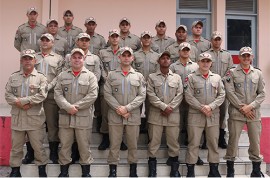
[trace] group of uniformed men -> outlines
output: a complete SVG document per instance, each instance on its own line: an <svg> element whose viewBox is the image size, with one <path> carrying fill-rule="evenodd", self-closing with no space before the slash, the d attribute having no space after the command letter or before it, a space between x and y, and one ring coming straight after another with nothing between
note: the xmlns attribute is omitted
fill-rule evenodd
<svg viewBox="0 0 270 178"><path fill-rule="evenodd" d="M49 19L46 27L36 21L38 14L37 8L31 7L27 11L28 22L20 26L16 33L14 45L20 52L20 71L13 73L7 83L5 96L7 101L12 107L12 147L10 159L11 177L21 177L20 169L21 163L28 164L34 160L38 167L40 177L46 177L46 165L48 161L43 144L45 133L47 127L50 152L50 158L53 163L59 163L61 171L58 177L69 177L69 165L76 160L75 150L80 150L77 154L82 170L82 177L90 177L90 165L93 161L90 149L90 140L92 124L94 115L100 120L102 114L102 122L100 131L104 136L98 150L104 150L110 147L110 151L108 156L109 172L109 177L117 177L117 165L119 161L119 150L128 150L128 162L130 166L130 177L137 177L137 144L140 131L142 104L145 103L145 112L148 124L147 129L149 138L148 153L149 177L157 177L157 162L156 155L161 143L162 132L165 132L169 157L167 164L171 166L170 177L180 177L178 156L180 149L178 140L180 132L186 134L187 154L186 152L187 177L195 177L194 164L203 164L198 155L201 138L204 132L205 138L204 147L208 148L208 161L210 166L209 177L221 177L218 169L219 161L218 147L227 148L225 158L227 162L227 177L234 177L234 162L237 155L238 142L243 126L247 124L250 142L249 157L253 164L252 177L261 177L260 164L263 158L260 154L260 136L261 132L260 111L260 105L265 97L264 81L261 71L252 66L253 53L251 47L244 47L240 49L239 56L240 64L234 69L232 58L229 52L221 48L223 36L217 31L212 33L211 42L201 37L203 24L200 20L192 23L192 36L187 37L187 27L183 25L178 26L175 33L176 41L166 35L166 23L160 19L156 24L156 37L148 31L142 32L140 38L130 32L130 21L125 17L120 20L119 25L120 31L116 29L110 30L107 44L102 36L94 32L97 25L95 18L91 17L85 20L86 33L72 24L74 17L71 10L66 10L63 15L65 26L58 28L57 20ZM225 132L225 118L227 107L229 112L228 126L229 134L229 141L228 148L224 138ZM23 146L27 139L27 153L22 162ZM122 140L124 132L126 137L127 147ZM58 154L59 141L61 146ZM94 104L97 111L94 114Z"/></svg>

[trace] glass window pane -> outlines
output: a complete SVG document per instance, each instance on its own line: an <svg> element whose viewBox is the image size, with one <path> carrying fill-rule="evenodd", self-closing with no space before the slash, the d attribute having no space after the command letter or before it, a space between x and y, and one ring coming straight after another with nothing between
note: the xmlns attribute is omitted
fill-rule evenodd
<svg viewBox="0 0 270 178"><path fill-rule="evenodd" d="M234 50L238 51L241 47L246 46L252 46L251 40L252 42L251 29L251 20L232 19L227 19L227 42L228 50Z"/></svg>

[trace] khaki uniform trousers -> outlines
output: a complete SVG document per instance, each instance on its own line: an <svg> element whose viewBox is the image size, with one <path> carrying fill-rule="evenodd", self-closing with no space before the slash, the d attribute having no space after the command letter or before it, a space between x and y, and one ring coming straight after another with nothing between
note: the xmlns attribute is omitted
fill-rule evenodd
<svg viewBox="0 0 270 178"><path fill-rule="evenodd" d="M186 156L186 163L189 164L194 164L196 163L198 159L199 147L203 131L205 130L206 136L207 145L208 149L208 156L207 161L210 163L219 163L218 141L219 135L219 125L216 125L208 127L201 127L188 125L188 146Z"/></svg>
<svg viewBox="0 0 270 178"><path fill-rule="evenodd" d="M100 95L101 103L102 108L101 106L102 116L102 121L101 125L100 132L104 134L108 134L109 133L108 122L108 114L109 106L104 98L104 95L102 95L101 97Z"/></svg>
<svg viewBox="0 0 270 178"><path fill-rule="evenodd" d="M78 148L80 156L79 164L84 165L90 165L94 160L91 153L90 147L91 129L87 129L67 128L59 128L59 136L61 144L61 148L59 152L59 163L60 165L64 165L68 164L72 161L71 154L71 148L75 137L78 144Z"/></svg>
<svg viewBox="0 0 270 178"><path fill-rule="evenodd" d="M220 110L220 119L219 123L220 125L220 129L225 129L226 127L226 115L228 107L228 101L226 98L220 107L219 106Z"/></svg>
<svg viewBox="0 0 270 178"><path fill-rule="evenodd" d="M122 138L125 130L125 135L127 140L128 150L128 155L127 159L129 164L136 163L137 163L138 159L137 154L137 144L139 137L139 132L140 126L138 125L109 125L109 130L110 146L110 150L108 158L108 164L113 164L117 165L120 159L119 156L120 147L122 140Z"/></svg>
<svg viewBox="0 0 270 178"><path fill-rule="evenodd" d="M56 104L55 100L51 99L46 99L43 104L44 109L46 118L46 122L48 131L48 141L51 142L59 142L58 132L59 130L59 124L58 126L59 120L59 112L58 114L59 108L57 104Z"/></svg>
<svg viewBox="0 0 270 178"><path fill-rule="evenodd" d="M149 123L149 127L148 131L149 137L148 152L148 156L153 158L156 157L156 154L160 146L162 137L163 130L165 130L166 139L168 148L168 154L170 157L174 157L179 156L179 152L180 148L178 141L179 135L179 130L180 130L178 125L176 126L168 126L156 125Z"/></svg>
<svg viewBox="0 0 270 178"><path fill-rule="evenodd" d="M46 154L45 149L43 146L43 144L45 137L45 128L40 128L42 129L24 131L12 130L12 145L10 157L10 166L13 167L17 167L21 166L22 162L23 154L23 146L25 143L25 137L27 133L30 142L34 150L35 162L36 165L46 165L48 161L48 158Z"/></svg>
<svg viewBox="0 0 270 178"><path fill-rule="evenodd" d="M260 139L262 127L261 125L261 121L249 122L242 121L229 119L228 121L229 137L228 145L226 154L224 158L226 160L235 161L236 155L237 157L238 148L238 144L240 136L241 136L242 130L245 124L247 124L248 131L249 143L250 143L248 151L249 157L250 160L256 162L262 162L263 158L260 154Z"/></svg>

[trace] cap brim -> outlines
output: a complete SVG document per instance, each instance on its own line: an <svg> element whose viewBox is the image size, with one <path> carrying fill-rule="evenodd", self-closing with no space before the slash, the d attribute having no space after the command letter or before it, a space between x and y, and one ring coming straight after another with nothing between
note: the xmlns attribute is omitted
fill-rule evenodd
<svg viewBox="0 0 270 178"><path fill-rule="evenodd" d="M35 58L35 56L31 54L25 54L20 57L22 57L29 56L27 57Z"/></svg>

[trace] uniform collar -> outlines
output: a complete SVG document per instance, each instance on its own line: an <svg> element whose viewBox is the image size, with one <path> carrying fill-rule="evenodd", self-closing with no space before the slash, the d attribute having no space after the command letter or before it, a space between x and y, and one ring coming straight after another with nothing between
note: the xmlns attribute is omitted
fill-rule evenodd
<svg viewBox="0 0 270 178"><path fill-rule="evenodd" d="M236 70L239 70L237 71L241 70L242 71L243 70L240 64L238 64L236 68ZM250 67L250 71L254 71L254 68L251 64Z"/></svg>
<svg viewBox="0 0 270 178"><path fill-rule="evenodd" d="M115 70L118 72L122 72L121 66L120 66ZM130 73L135 73L135 71L131 66L129 72Z"/></svg>
<svg viewBox="0 0 270 178"><path fill-rule="evenodd" d="M214 52L215 50L211 47L209 50L209 51ZM221 52L225 51L221 48L218 50Z"/></svg>
<svg viewBox="0 0 270 178"><path fill-rule="evenodd" d="M143 49L141 47L138 51L138 52L143 53L144 53ZM149 52L153 53L155 52L151 49L153 48L150 48Z"/></svg>
<svg viewBox="0 0 270 178"><path fill-rule="evenodd" d="M81 73L85 73L90 70L86 69L83 65L82 71L81 69ZM72 68L71 66L68 70L67 68L67 71L68 73L72 73Z"/></svg>
<svg viewBox="0 0 270 178"><path fill-rule="evenodd" d="M184 65L180 62L179 58L175 63L178 65ZM189 59L187 63L187 65L194 63Z"/></svg>
<svg viewBox="0 0 270 178"><path fill-rule="evenodd" d="M164 74L159 70L161 69L157 69L157 73L156 71L157 75L163 75L164 77ZM173 75L173 72L169 69L168 75Z"/></svg>
<svg viewBox="0 0 270 178"><path fill-rule="evenodd" d="M30 75L36 76L38 72L36 72L38 71L34 68L32 72L31 71ZM24 74L23 70L20 70L20 75L24 75Z"/></svg>
<svg viewBox="0 0 270 178"><path fill-rule="evenodd" d="M153 39L156 41L160 40L160 38L156 35ZM161 39L168 40L169 37L165 35L164 38Z"/></svg>
<svg viewBox="0 0 270 178"><path fill-rule="evenodd" d="M195 72L196 75L198 76L202 76L202 75L199 69L198 68ZM214 74L209 70L209 71L208 75L211 76Z"/></svg>

